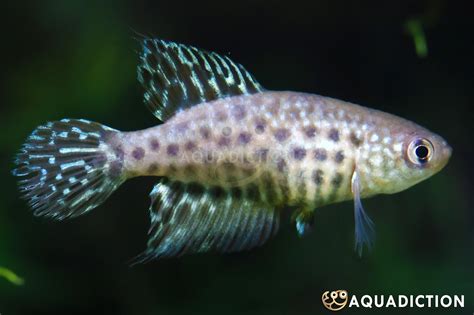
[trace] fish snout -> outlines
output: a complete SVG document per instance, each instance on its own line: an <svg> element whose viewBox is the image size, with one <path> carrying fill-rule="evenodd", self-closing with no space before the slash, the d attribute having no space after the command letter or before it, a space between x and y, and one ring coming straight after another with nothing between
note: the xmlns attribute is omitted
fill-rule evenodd
<svg viewBox="0 0 474 315"><path fill-rule="evenodd" d="M440 144L440 152L439 161L440 167L439 165L439 170L443 168L448 163L453 151L452 147L443 139Z"/></svg>

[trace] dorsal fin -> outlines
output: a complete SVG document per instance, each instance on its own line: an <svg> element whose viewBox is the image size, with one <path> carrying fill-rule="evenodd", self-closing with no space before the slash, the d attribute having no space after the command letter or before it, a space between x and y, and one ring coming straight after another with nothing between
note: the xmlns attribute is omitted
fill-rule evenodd
<svg viewBox="0 0 474 315"><path fill-rule="evenodd" d="M146 38L142 40L143 48L140 58L141 62L138 68L138 80L145 87L144 99L147 106L157 118L163 121L174 115L178 111L197 104L231 96L256 93L263 90L262 86L239 64L235 63L226 56L221 56L216 53L199 50L194 47L162 40Z"/></svg>
<svg viewBox="0 0 474 315"><path fill-rule="evenodd" d="M147 250L135 260L135 263L148 261L152 259L180 256L186 254L214 251L223 252L234 252L261 246L278 231L279 223L279 211L264 202L248 198L247 190L225 190L217 187L213 188L206 188L198 184L186 184L163 178L154 188L150 194L152 201L150 208L151 225Z"/></svg>

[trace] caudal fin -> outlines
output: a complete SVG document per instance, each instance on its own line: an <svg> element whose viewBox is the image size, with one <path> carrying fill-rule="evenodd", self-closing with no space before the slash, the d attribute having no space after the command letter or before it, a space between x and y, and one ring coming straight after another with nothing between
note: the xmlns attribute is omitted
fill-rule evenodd
<svg viewBox="0 0 474 315"><path fill-rule="evenodd" d="M79 216L91 210L101 204L126 178L121 169L120 156L116 156L113 151L107 143L108 138L119 131L97 123L80 119L65 119L40 126L30 135L17 156L15 162L17 167L12 173L20 178L19 185L21 193L33 210L35 215L48 217L60 220Z"/></svg>

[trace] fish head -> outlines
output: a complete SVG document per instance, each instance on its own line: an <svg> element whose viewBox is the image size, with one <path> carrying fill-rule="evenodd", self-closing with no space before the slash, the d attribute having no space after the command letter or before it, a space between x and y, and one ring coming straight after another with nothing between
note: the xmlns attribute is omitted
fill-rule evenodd
<svg viewBox="0 0 474 315"><path fill-rule="evenodd" d="M446 141L440 136L421 127L403 137L402 155L405 166L403 169L405 177L408 183L413 182L413 184L417 183L425 179L430 177L445 167L451 157L452 149Z"/></svg>
<svg viewBox="0 0 474 315"><path fill-rule="evenodd" d="M402 191L430 177L438 172L446 166L452 154L452 149L448 143L440 136L416 124L398 117L392 117L390 123L384 122L384 129L387 130L387 135L384 139L388 138L392 140L387 143L378 143L383 148L381 151L382 156L378 159L383 161L376 171L373 167L371 172L368 173L369 181L373 183L372 188L367 191L368 195L383 193L391 194Z"/></svg>

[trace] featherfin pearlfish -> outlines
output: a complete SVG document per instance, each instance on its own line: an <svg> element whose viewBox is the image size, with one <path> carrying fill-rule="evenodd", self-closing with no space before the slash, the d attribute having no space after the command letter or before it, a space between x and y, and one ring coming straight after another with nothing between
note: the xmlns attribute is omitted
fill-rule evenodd
<svg viewBox="0 0 474 315"><path fill-rule="evenodd" d="M85 214L102 203L123 181L136 176L156 176L160 179L151 192L149 241L146 250L134 262L210 251L232 252L250 249L264 244L279 230L281 208L294 209L292 219L298 235L306 236L313 227L315 208L333 203L353 200L355 227L355 249L360 255L364 246L371 248L375 234L372 221L364 210L360 199L384 193L391 194L404 190L440 171L447 164L452 150L443 138L416 124L399 117L339 100L314 94L266 90L240 65L223 56L185 45L157 39L143 38L137 79L144 86L144 103L161 122L156 126L144 130L123 132L83 119L65 119L40 126L28 138L16 158L13 174L19 178L20 191L36 215L60 220Z"/></svg>

